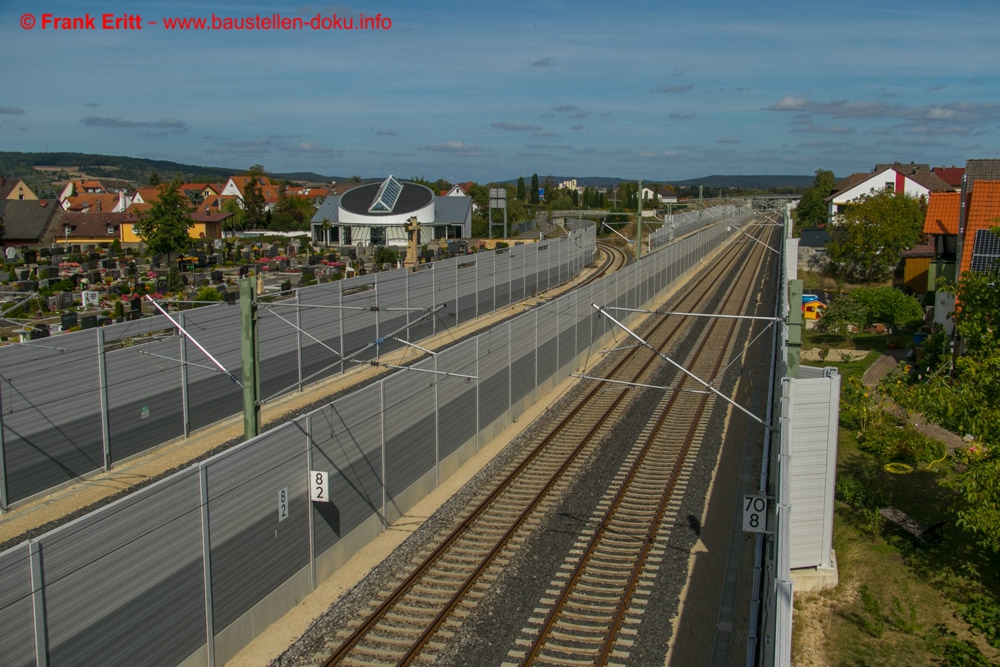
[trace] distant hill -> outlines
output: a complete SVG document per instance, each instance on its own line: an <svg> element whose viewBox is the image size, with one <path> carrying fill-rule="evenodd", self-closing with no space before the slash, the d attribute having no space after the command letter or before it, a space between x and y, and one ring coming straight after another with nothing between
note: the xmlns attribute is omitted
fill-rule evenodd
<svg viewBox="0 0 1000 667"><path fill-rule="evenodd" d="M682 181L671 182L672 185L692 187L702 186L713 188L760 189L765 190L783 187L798 188L806 188L812 186L815 176L811 175L714 175Z"/></svg>
<svg viewBox="0 0 1000 667"><path fill-rule="evenodd" d="M710 188L727 188L769 190L779 188L806 188L811 186L815 177L811 175L714 175L681 181L666 181L654 179L643 179L644 184L655 183L659 185L666 183L674 186L687 187L704 186ZM636 179L624 179L611 177L574 177L580 187L613 187L625 182L635 182ZM539 183L543 185L546 179L550 179L555 185L574 178L567 176L559 176L539 175ZM501 182L505 184L516 184L517 178ZM524 177L526 184L530 184L530 176Z"/></svg>
<svg viewBox="0 0 1000 667"><path fill-rule="evenodd" d="M0 152L0 173L7 177L22 178L34 189L37 183L43 190L50 189L53 183L65 180L75 174L84 174L95 178L121 181L136 185L145 185L154 171L163 180L169 180L179 172L187 182L223 182L232 175L244 173L247 169L190 165L170 161L107 155L64 152L44 153ZM317 182L344 181L347 177L332 177L311 172L271 173L271 178L283 180ZM35 168L48 167L42 171Z"/></svg>

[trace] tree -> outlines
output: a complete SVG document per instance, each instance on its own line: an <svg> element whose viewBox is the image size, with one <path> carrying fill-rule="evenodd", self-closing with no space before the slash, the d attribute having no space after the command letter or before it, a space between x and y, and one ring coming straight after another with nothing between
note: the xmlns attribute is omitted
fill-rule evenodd
<svg viewBox="0 0 1000 667"><path fill-rule="evenodd" d="M174 255L190 248L192 241L187 230L194 224L189 214L191 210L188 199L181 191L182 180L179 174L171 183L161 184L158 189L159 198L152 203L149 210L139 215L139 221L135 225L136 233L145 243L149 252L156 254L166 254L170 262Z"/></svg>
<svg viewBox="0 0 1000 667"><path fill-rule="evenodd" d="M793 211L797 227L814 227L827 223L828 213L828 207L825 199L833 192L836 182L835 176L832 171L819 169L815 173L815 178L812 186L804 191L797 206Z"/></svg>
<svg viewBox="0 0 1000 667"><path fill-rule="evenodd" d="M831 238L827 245L831 266L835 274L847 280L870 283L885 279L899 262L902 252L916 244L919 240L924 218L924 207L922 201L906 194L885 191L863 196L846 209L831 226Z"/></svg>
<svg viewBox="0 0 1000 667"><path fill-rule="evenodd" d="M531 182L530 203L534 205L538 205L540 200L539 197L539 182L537 173L532 175Z"/></svg>
<svg viewBox="0 0 1000 667"><path fill-rule="evenodd" d="M850 295L844 295L832 302L823 312L821 322L823 330L845 335L852 341L855 333L866 326L867 318L867 310Z"/></svg>
<svg viewBox="0 0 1000 667"><path fill-rule="evenodd" d="M938 290L957 295L954 322L957 348L965 352L954 358L954 368L944 335L934 335L931 340L940 343L932 356L928 354L916 370L912 383L901 388L895 398L909 409L922 412L931 420L961 435L970 434L975 438L968 447L955 452L955 458L966 466L948 486L957 491L951 506L957 517L957 525L974 535L979 545L994 552L1000 552L1000 389L1000 290L996 289L1000 272L965 272L957 284L946 279L939 280Z"/></svg>
<svg viewBox="0 0 1000 667"><path fill-rule="evenodd" d="M915 297L905 294L897 288L889 286L856 288L850 293L850 297L863 307L866 313L865 327L877 324L900 327L919 326L924 320L923 308L920 303Z"/></svg>
<svg viewBox="0 0 1000 667"><path fill-rule="evenodd" d="M517 184L516 198L520 201L524 202L526 195L526 189L525 182L523 177L519 177Z"/></svg>
<svg viewBox="0 0 1000 667"><path fill-rule="evenodd" d="M252 229L263 227L265 223L265 198L260 184L266 173L262 165L256 164L251 166L248 172L249 179L244 188L243 205L245 213L245 224Z"/></svg>
<svg viewBox="0 0 1000 667"><path fill-rule="evenodd" d="M223 223L225 228L230 231L242 231L246 229L245 212L234 197L225 201L221 208L223 212L233 214Z"/></svg>
<svg viewBox="0 0 1000 667"><path fill-rule="evenodd" d="M153 187L157 187L161 184L161 180L158 172L154 171L150 174L148 181L148 185Z"/></svg>

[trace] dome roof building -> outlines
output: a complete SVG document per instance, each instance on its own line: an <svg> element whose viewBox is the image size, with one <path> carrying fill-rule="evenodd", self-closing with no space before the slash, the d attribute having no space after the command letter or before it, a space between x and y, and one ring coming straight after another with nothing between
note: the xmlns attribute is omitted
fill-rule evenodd
<svg viewBox="0 0 1000 667"><path fill-rule="evenodd" d="M312 235L315 242L345 245L378 245L405 246L407 242L406 224L409 219L415 217L421 226L421 243L440 238L469 238L471 234L472 199L468 197L442 197L420 184L397 180L391 174L384 181L365 184L354 188L339 196L328 196L311 221Z"/></svg>

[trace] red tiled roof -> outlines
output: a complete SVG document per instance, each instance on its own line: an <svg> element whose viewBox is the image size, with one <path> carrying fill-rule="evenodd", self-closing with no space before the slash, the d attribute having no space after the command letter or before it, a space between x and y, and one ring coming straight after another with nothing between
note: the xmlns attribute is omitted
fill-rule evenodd
<svg viewBox="0 0 1000 667"><path fill-rule="evenodd" d="M975 236L977 231L983 229L990 229L998 225L997 221L1000 216L1000 181L976 180L967 217L960 270L960 274L970 269Z"/></svg>
<svg viewBox="0 0 1000 667"><path fill-rule="evenodd" d="M933 169L933 173L937 174L940 178L953 187L961 187L962 179L965 172L965 167L938 167Z"/></svg>
<svg viewBox="0 0 1000 667"><path fill-rule="evenodd" d="M961 202L961 192L931 192L929 200L922 232L927 234L948 235L954 235L958 233Z"/></svg>
<svg viewBox="0 0 1000 667"><path fill-rule="evenodd" d="M88 194L84 194L68 197L64 201L69 204L66 210L73 211L110 212L119 205L120 200L118 194Z"/></svg>
<svg viewBox="0 0 1000 667"><path fill-rule="evenodd" d="M150 203L159 199L159 192L157 187L151 186L141 187L136 189L136 193L141 197L144 203Z"/></svg>

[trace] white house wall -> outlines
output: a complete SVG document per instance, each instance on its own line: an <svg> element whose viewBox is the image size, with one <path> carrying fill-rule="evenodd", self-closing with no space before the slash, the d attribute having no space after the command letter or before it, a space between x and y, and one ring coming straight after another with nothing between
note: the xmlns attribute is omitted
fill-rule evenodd
<svg viewBox="0 0 1000 667"><path fill-rule="evenodd" d="M885 190L887 185L891 185L895 193L898 173L891 169L874 175L869 179L841 194L831 201L828 207L828 212L831 219L838 211L838 207L845 205L873 192L879 193ZM929 189L904 176L903 181L903 193L914 197L929 196Z"/></svg>
<svg viewBox="0 0 1000 667"><path fill-rule="evenodd" d="M340 205L338 212L338 224L345 225L381 226L390 227L397 226L401 227L406 225L409 218L415 216L420 224L434 224L436 212L435 204L433 199L428 205L416 211L403 214L387 215L364 215L351 212Z"/></svg>

